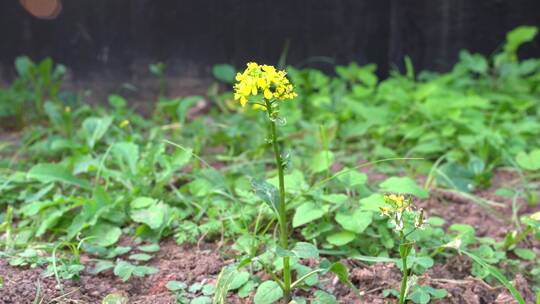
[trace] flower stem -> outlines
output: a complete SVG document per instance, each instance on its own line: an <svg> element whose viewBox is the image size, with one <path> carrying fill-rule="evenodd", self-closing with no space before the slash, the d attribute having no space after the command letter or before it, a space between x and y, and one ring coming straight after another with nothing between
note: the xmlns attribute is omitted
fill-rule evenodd
<svg viewBox="0 0 540 304"><path fill-rule="evenodd" d="M270 102L266 101L268 113L270 117L270 121L271 139L275 156L275 160L278 171L279 187L279 201L278 212L280 232L280 245L283 249L288 250L288 223L286 213L285 192L285 188L283 166L283 161L281 157L280 148L277 139L276 123L272 116L273 116L272 108ZM284 286L283 290L284 294L284 303L288 303L290 301L291 283L291 275L289 257L283 257L283 280Z"/></svg>
<svg viewBox="0 0 540 304"><path fill-rule="evenodd" d="M405 302L405 295L407 287L408 274L407 265L407 255L409 254L404 254L404 250L401 249L402 245L403 247L406 241L406 237L402 231L400 231L400 254L402 261L402 271L403 275L401 284L400 293L399 304L404 304ZM406 253L409 250L405 250Z"/></svg>

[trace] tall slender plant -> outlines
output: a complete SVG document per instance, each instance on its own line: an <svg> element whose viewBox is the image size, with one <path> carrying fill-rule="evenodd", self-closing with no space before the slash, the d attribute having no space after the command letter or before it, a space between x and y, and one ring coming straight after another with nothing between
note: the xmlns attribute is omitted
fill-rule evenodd
<svg viewBox="0 0 540 304"><path fill-rule="evenodd" d="M234 97L244 107L249 104L255 108L265 111L269 128L269 139L273 151L278 177L278 189L269 184L254 182L255 191L263 201L269 205L277 216L279 231L278 245L274 254L282 261L282 268L280 273L272 269L271 265L255 255L256 253L239 263L238 268L242 267L248 264L258 263L271 276L272 280L262 282L257 289L254 300L256 304L265 304L272 303L280 299L285 303L296 303L292 299L293 290L301 286L304 281L314 275L321 273L334 272L342 282L352 286L348 280L347 270L343 264L322 261L318 268L307 273L294 280L292 269L291 257L300 259L309 258L319 259L318 249L313 244L304 242L296 242L293 247L289 239L290 233L289 229L290 221L287 212L286 186L284 173L287 161L283 154L277 128L286 121L280 116L279 106L282 101L293 99L297 96L293 86L287 78L285 71L278 70L272 66L250 62L242 73L238 73L235 78ZM218 288L213 303L226 303L226 296L228 285L232 280L234 270L229 267L223 270L218 281Z"/></svg>

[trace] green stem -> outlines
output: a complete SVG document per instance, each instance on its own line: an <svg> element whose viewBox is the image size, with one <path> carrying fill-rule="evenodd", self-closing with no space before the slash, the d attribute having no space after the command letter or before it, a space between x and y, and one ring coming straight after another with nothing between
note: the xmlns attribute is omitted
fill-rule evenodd
<svg viewBox="0 0 540 304"><path fill-rule="evenodd" d="M272 141L276 165L278 170L279 188L279 202L278 211L280 231L280 245L283 249L288 250L288 230L286 213L285 194L284 174L283 169L283 164L277 139L276 124L273 115L274 115L270 101L265 101L270 119L271 141ZM291 282L291 274L289 257L283 257L283 280L284 286L283 290L285 303L290 302Z"/></svg>
<svg viewBox="0 0 540 304"><path fill-rule="evenodd" d="M401 285L400 293L399 304L404 304L405 302L405 296L407 285L408 276L407 263L407 254L403 254L403 250L401 250L401 246L403 246L405 242L406 241L405 236L401 230L400 235L400 254L402 261L402 269L403 275Z"/></svg>

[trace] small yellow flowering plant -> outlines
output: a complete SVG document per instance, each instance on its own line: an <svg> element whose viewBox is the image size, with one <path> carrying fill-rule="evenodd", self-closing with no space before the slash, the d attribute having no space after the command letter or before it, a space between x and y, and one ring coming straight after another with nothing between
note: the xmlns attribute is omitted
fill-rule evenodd
<svg viewBox="0 0 540 304"><path fill-rule="evenodd" d="M407 240L408 236L418 229L423 229L425 221L424 213L423 209L417 209L413 204L412 198L396 194L388 194L384 196L384 206L380 208L381 215L388 217L394 225L396 232L399 232L400 240L399 250L402 263L402 270L403 274L400 291L399 303L401 304L405 303L407 288L408 275L407 264L407 258L410 253L414 243ZM414 224L408 225L409 221L405 220L408 218L414 218Z"/></svg>
<svg viewBox="0 0 540 304"><path fill-rule="evenodd" d="M288 79L285 71L281 71L270 65L260 65L250 61L244 71L237 74L235 78L237 82L234 86L234 98L244 107L250 103L254 108L266 111L269 126L270 136L269 142L272 146L278 175L279 190L264 182L260 184L254 183L255 191L259 197L273 209L276 215L279 228L279 241L275 254L281 260L282 270L281 275L271 270L271 266L253 253L239 263L238 268L258 262L273 280L261 282L254 297L254 303L272 303L280 299L285 303L297 303L292 298L292 291L296 288L301 287L305 280L316 274L331 272L335 273L342 282L354 288L348 280L346 267L340 263L321 262L318 269L312 270L293 280L291 258L307 259L319 257L318 249L313 244L304 242L297 242L291 247L289 241L289 219L287 215L287 210L284 171L287 162L281 153L281 149L277 134L277 121L283 121L279 114L279 103L283 101L293 99L297 96L292 85ZM234 270L226 266L222 271L218 280L214 299L214 303L227 303L226 295Z"/></svg>

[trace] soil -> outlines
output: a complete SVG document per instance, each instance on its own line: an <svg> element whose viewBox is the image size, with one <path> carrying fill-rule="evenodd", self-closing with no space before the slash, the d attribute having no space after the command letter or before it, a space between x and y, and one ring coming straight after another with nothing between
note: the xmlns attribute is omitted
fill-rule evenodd
<svg viewBox="0 0 540 304"><path fill-rule="evenodd" d="M123 282L110 271L93 275L84 270L79 280L62 282L63 294L53 277L42 277L43 268L15 268L8 265L7 261L0 259L0 276L4 281L3 286L0 290L0 303L33 303L36 298L43 299L42 303L102 303L103 298L109 294L114 293L123 295L129 299L129 303L150 303L155 304L176 303L175 296L164 286L171 280L182 281L188 284L197 283L214 283L222 267L233 262L224 258L216 244L202 244L198 246L178 246L171 238L161 241L161 249L148 265L159 268L159 273L142 278L133 277L127 282ZM485 208L455 194L442 191L434 191L429 199L418 203L432 214L444 218L447 223L467 223L476 228L478 236L487 236L501 240L507 231L511 229L512 201L494 195L495 189L512 182L516 177L507 172L499 172L494 179L494 186L478 193L483 197L501 204L491 209L497 212L499 216L488 213ZM515 303L509 293L502 287L494 287L470 275L471 262L467 257L456 255L443 262L438 262L419 278L420 283L429 285L435 288L445 288L449 293L447 297L434 303L459 303L472 304L495 303ZM334 276L323 277L323 284L327 290L337 296L339 303L396 303L395 298L383 298L383 289L398 288L401 275L399 269L392 264L381 263L373 265L369 265L350 260L343 260L349 267L351 280L364 296L362 302L346 287L340 284ZM526 299L526 303L534 303L534 297L528 282L522 275L518 274L513 280L515 286ZM529 213L535 211L524 202L517 202L522 207L518 214ZM251 299L240 299L232 295L228 303L253 303ZM540 255L540 245L529 241L528 246ZM82 260L89 259L83 256Z"/></svg>

